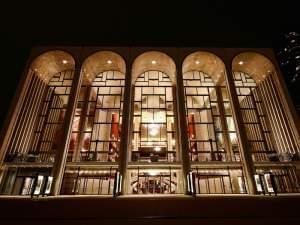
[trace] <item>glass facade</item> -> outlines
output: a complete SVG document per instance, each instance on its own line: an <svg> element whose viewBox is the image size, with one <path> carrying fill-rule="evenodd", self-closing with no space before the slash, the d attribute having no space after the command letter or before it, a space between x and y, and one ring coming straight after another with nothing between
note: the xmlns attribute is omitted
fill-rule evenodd
<svg viewBox="0 0 300 225"><path fill-rule="evenodd" d="M239 161L240 159L235 127L232 117L231 107L226 86L224 84L216 86L212 78L200 71L191 71L183 74L183 78L185 93L185 104L188 130L190 159L192 161Z"/></svg>
<svg viewBox="0 0 300 225"><path fill-rule="evenodd" d="M106 71L96 75L93 81L91 82L85 80L81 87L76 110L72 126L72 131L68 154L69 161L90 161L115 162L118 160L119 150L122 119L123 100L124 88L124 74L118 71Z"/></svg>
<svg viewBox="0 0 300 225"><path fill-rule="evenodd" d="M261 54L250 52L237 53L232 49L232 65L225 65L221 58L210 52L200 51L185 54L173 61L174 56L158 51L147 51L142 54L137 54L135 59L124 59L117 53L110 51L91 52L82 63L65 51L54 50L44 53L32 60L24 80L1 145L1 157L0 194L5 195L62 195L97 195L101 196L132 195L161 195L190 194L194 195L231 194L266 194L295 193L300 191L299 181L300 155L299 134L279 79L280 75L271 61Z"/></svg>
<svg viewBox="0 0 300 225"><path fill-rule="evenodd" d="M167 75L158 71L147 71L138 77L134 85L134 106L132 130L132 145L131 160L134 161L159 162L175 162L177 156L175 142L176 142L175 135L175 113L174 90L172 83Z"/></svg>

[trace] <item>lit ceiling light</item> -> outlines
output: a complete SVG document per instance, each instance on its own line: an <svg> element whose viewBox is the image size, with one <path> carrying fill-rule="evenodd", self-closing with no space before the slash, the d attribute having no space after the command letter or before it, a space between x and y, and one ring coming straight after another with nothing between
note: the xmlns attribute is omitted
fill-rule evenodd
<svg viewBox="0 0 300 225"><path fill-rule="evenodd" d="M151 136L155 136L159 133L157 128L153 128L151 129L150 129L149 133Z"/></svg>
<svg viewBox="0 0 300 225"><path fill-rule="evenodd" d="M67 64L69 62L66 60L62 60L63 65L64 64Z"/></svg>
<svg viewBox="0 0 300 225"><path fill-rule="evenodd" d="M152 136L156 136L159 132L159 126L156 124L150 124L149 127L150 131L149 129L149 134Z"/></svg>
<svg viewBox="0 0 300 225"><path fill-rule="evenodd" d="M157 152L161 151L161 147L156 146L155 148L154 146L154 150Z"/></svg>
<svg viewBox="0 0 300 225"><path fill-rule="evenodd" d="M242 61L241 61L237 64L242 65L245 63Z"/></svg>
<svg viewBox="0 0 300 225"><path fill-rule="evenodd" d="M111 60L107 60L108 65L109 64L112 64L112 61Z"/></svg>
<svg viewBox="0 0 300 225"><path fill-rule="evenodd" d="M151 62L154 66L157 62L155 60L152 60Z"/></svg>
<svg viewBox="0 0 300 225"><path fill-rule="evenodd" d="M148 173L150 176L154 176L158 174L156 171L148 171Z"/></svg>
<svg viewBox="0 0 300 225"><path fill-rule="evenodd" d="M197 61L194 62L198 65L199 63L200 65L200 61L197 60Z"/></svg>
<svg viewBox="0 0 300 225"><path fill-rule="evenodd" d="M175 146L176 142L175 139L172 139L172 146Z"/></svg>

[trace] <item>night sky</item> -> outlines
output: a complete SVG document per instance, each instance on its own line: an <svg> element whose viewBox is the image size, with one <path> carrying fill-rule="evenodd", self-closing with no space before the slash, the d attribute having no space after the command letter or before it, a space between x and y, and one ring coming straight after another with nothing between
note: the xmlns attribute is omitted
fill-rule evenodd
<svg viewBox="0 0 300 225"><path fill-rule="evenodd" d="M285 31L300 30L299 7L295 6L297 1L230 1L224 1L210 0L205 2L200 0L188 1L139 1L135 3L127 1L104 1L100 0L98 4L93 5L83 1L73 1L67 4L42 1L32 4L27 1L13 2L1 6L0 20L1 60L0 127L1 127L25 64L31 47L37 45L100 45L123 46L169 46L230 47L276 47L280 34Z"/></svg>

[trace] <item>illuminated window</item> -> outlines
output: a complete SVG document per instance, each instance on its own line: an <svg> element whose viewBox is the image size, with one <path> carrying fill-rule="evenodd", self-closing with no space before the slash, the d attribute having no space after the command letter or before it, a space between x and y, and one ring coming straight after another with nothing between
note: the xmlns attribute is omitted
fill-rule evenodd
<svg viewBox="0 0 300 225"><path fill-rule="evenodd" d="M236 56L233 61L234 81L242 115L243 125L246 131L248 147L254 161L291 161L298 158L299 146L295 133L295 129L288 118L287 112L284 108L284 105L279 95L278 89L274 79L277 75L273 64L265 57L256 53L250 52L246 52ZM242 66L238 64L241 59L245 62Z"/></svg>
<svg viewBox="0 0 300 225"><path fill-rule="evenodd" d="M130 174L130 194L174 194L178 193L179 174L177 170L167 169L138 169L136 170L131 170L129 174Z"/></svg>
<svg viewBox="0 0 300 225"><path fill-rule="evenodd" d="M54 75L49 81L46 86L42 86L41 82L37 81L37 76L34 76L31 89L26 97L27 99L24 103L24 107L28 109L23 112L23 116L20 117L18 126L24 127L28 132L32 132L32 136L27 136L31 134L26 132L27 139L22 138L18 135L23 132L22 129L18 130L15 130L16 133L9 146L10 152L9 150L5 160L12 161L19 162L23 161L32 162L45 162L52 163L54 162L56 153L63 139L63 133L62 128L64 121L71 89L73 76L73 71L65 71ZM41 89L46 91L43 93L39 93ZM42 98L40 103L37 102L41 96Z"/></svg>
<svg viewBox="0 0 300 225"><path fill-rule="evenodd" d="M273 167L257 167L256 169L256 173L255 177L256 185L258 191L265 194L271 193L289 193L298 192L300 191L299 178L296 173L296 169L294 167L290 166L281 167L279 166L275 166Z"/></svg>
<svg viewBox="0 0 300 225"><path fill-rule="evenodd" d="M195 168L193 171L195 175L195 188L197 194L243 194L247 193L245 181L242 173L242 169L202 169Z"/></svg>
<svg viewBox="0 0 300 225"><path fill-rule="evenodd" d="M111 168L107 170L91 169L84 169L77 168L73 169L67 169L65 172L64 178L61 191L61 194L72 195L70 194L77 195L111 195L113 194L116 169Z"/></svg>
<svg viewBox="0 0 300 225"><path fill-rule="evenodd" d="M22 88L25 92L17 117L12 134L7 146L7 152L5 161L19 163L19 162L36 163L53 163L57 152L64 141L63 138L63 125L65 121L65 114L67 109L73 81L74 71L74 59L68 54L61 51L50 51L41 55L34 60L31 65L27 75L28 85ZM67 64L63 64L60 58L66 58L70 62Z"/></svg>
<svg viewBox="0 0 300 225"><path fill-rule="evenodd" d="M139 76L135 82L134 87L134 109L133 122L132 145L132 161L163 162L171 162L176 161L177 154L176 153L175 125L174 102L174 89L168 75L159 71L147 71Z"/></svg>
<svg viewBox="0 0 300 225"><path fill-rule="evenodd" d="M125 76L121 72L115 71L108 71L97 74L92 82L84 82L80 90L80 94L72 127L72 134L69 149L69 160L82 161L88 161L117 162L119 155L119 150L121 129L123 105L123 100Z"/></svg>
<svg viewBox="0 0 300 225"><path fill-rule="evenodd" d="M274 148L268 124L268 119L265 113L265 109L258 91L255 90L256 86L257 86L254 80L248 75L244 73L239 73L235 72L235 83L236 89L240 104L240 108L242 112L243 120L244 125L246 129L248 141L251 147L251 151L253 155L254 160L258 161L263 160L267 160L267 154L271 155Z"/></svg>
<svg viewBox="0 0 300 225"><path fill-rule="evenodd" d="M225 67L223 62L216 56L211 53L205 52L195 52L188 56L183 63L183 79L185 103L185 108L189 146L189 151L190 161L194 162L213 161L240 161L239 148L236 134L235 125L233 120L230 101L225 81Z"/></svg>

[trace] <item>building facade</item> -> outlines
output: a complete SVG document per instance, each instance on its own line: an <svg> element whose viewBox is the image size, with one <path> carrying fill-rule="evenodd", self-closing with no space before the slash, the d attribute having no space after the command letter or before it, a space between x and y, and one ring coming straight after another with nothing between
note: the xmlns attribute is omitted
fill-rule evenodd
<svg viewBox="0 0 300 225"><path fill-rule="evenodd" d="M2 133L0 158L1 162L0 191L3 196L38 196L42 197L91 196L171 196L178 197L188 195L197 196L230 195L245 196L295 194L299 192L300 156L299 122L283 81L283 78L271 49L187 48L97 47L38 47L33 49Z"/></svg>

